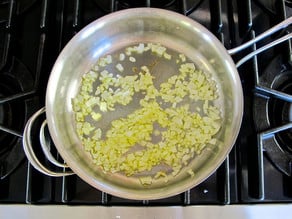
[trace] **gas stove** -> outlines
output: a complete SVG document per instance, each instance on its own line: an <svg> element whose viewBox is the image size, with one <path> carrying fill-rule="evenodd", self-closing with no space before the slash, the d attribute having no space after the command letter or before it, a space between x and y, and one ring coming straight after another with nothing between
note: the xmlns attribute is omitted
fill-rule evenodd
<svg viewBox="0 0 292 219"><path fill-rule="evenodd" d="M232 0L163 0L159 1L105 0L75 0L69 1L37 0L1 0L0 5L0 198L0 204L66 205L99 206L178 206L256 204L269 204L292 203L292 68L291 63L292 53L290 41L285 42L256 56L238 69L242 83L245 103L242 127L232 151L217 171L199 185L181 194L160 200L142 201L124 199L107 194L92 187L75 175L55 178L47 176L35 170L27 160L22 149L22 133L27 120L39 109L44 106L46 87L52 66L61 50L76 33L89 23L109 13L119 10L136 7L156 7L174 11L188 16L208 28L223 44L228 49L240 45L292 15L292 2L284 0L244 0L240 1ZM236 62L249 52L289 32L289 28L272 36L233 57ZM33 144L38 155L47 166L51 167L50 162L43 156L39 143L39 128L35 128L32 133ZM54 148L49 136L47 140L52 147L53 153L58 159L58 153Z"/></svg>

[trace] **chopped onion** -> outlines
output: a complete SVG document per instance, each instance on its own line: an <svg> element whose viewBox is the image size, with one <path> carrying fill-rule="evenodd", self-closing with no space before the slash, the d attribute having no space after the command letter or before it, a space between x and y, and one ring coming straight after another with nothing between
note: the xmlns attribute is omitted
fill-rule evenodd
<svg viewBox="0 0 292 219"><path fill-rule="evenodd" d="M130 58L129 56L129 61L132 62L136 62L136 59L135 58L131 56Z"/></svg>
<svg viewBox="0 0 292 219"><path fill-rule="evenodd" d="M125 71L124 70L124 68L119 62L116 66L117 69L121 72Z"/></svg>
<svg viewBox="0 0 292 219"><path fill-rule="evenodd" d="M125 60L125 54L124 53L120 53L119 58L120 62L121 61Z"/></svg>
<svg viewBox="0 0 292 219"><path fill-rule="evenodd" d="M173 55L167 52L167 48L159 44L150 43L146 44L141 43L134 46L128 47L117 55L101 57L91 71L83 75L79 93L72 101L72 106L75 116L77 133L84 146L85 150L91 153L94 163L102 168L104 172L121 172L128 176L149 171L160 165L168 165L172 171L158 171L151 176L139 177L140 183L146 186L152 185L153 181L163 177L166 183L169 175L175 176L179 174L183 167L187 166L195 155L199 155L206 145L214 146L219 142L215 137L221 127L221 113L212 101L218 98L217 86L210 76L196 67L194 63L188 62L184 54ZM107 66L112 63L116 63L115 68L120 72L132 72L116 61L124 61L127 54L130 62L135 63L139 56L134 57L135 54L141 54L146 52L166 60L171 60L173 56L178 65L178 73L170 77L156 88L153 83L154 78L151 74L150 65L135 67L134 75L116 76L110 72L115 70ZM130 112L127 116L113 120L107 130L102 131L98 124L103 115L109 111L115 111L117 104L125 106L131 103L136 92L145 96L139 100L140 108ZM186 102L186 97L193 101L200 101L202 107L196 106L194 111ZM187 171L191 178L195 176L193 170ZM165 108L165 103L169 103Z"/></svg>

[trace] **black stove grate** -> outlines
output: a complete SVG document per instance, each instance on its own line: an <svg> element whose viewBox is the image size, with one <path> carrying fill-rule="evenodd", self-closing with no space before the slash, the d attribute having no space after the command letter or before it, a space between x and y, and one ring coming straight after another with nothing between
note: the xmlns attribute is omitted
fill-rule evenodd
<svg viewBox="0 0 292 219"><path fill-rule="evenodd" d="M272 1L265 7L261 1L215 0L167 0L158 5L157 1L146 0L140 5L131 5L133 1L103 0L76 0L72 1L64 0L56 1L50 0L32 1L7 0L0 4L0 78L5 72L12 60L19 60L29 76L25 76L26 81L29 77L29 82L25 82L25 88L20 93L17 89L10 95L0 96L0 113L3 103L11 103L17 101L25 105L25 113L24 120L16 129L9 126L0 128L0 136L4 134L15 135L15 133L21 134L26 120L38 109L44 106L46 84L52 67L59 53L66 44L82 27L108 13L130 7L144 6L149 7L158 7L175 11L190 17L202 24L216 35L226 48L231 48L253 37L291 14L290 6L283 1ZM254 203L265 202L292 202L291 177L286 176L276 169L267 157L262 147L257 141L257 134L264 130L257 131L254 125L253 110L254 97L258 93L256 89L257 80L261 78L260 74L277 49L273 49L245 64L239 70L243 85L245 98L245 108L242 128L236 144L230 154L218 170L206 180L196 187L181 194L165 199L149 201L136 201L115 197L95 189L76 176L71 176L56 178L45 176L34 169L23 157L19 158L22 162L0 181L0 203L64 204L77 205L100 205L111 206L115 205L156 206L190 205L207 204L211 205L220 204ZM33 137L35 147L40 151L37 128ZM4 170L5 162L0 155L0 170ZM19 149L15 156L20 153L20 144L13 146ZM238 59L245 54L238 54L234 59ZM287 48L287 43L281 47ZM274 12L269 12L271 7ZM46 160L46 165L51 165ZM286 53L291 54L290 49ZM56 150L54 154L58 157ZM0 147L4 143L0 142ZM20 137L16 135L19 141Z"/></svg>

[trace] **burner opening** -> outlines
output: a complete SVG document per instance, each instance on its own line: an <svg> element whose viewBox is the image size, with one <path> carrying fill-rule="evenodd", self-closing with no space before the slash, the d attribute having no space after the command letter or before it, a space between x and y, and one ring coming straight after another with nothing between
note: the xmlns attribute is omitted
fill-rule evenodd
<svg viewBox="0 0 292 219"><path fill-rule="evenodd" d="M268 115L272 126L275 127L281 126L288 123L292 122L292 103L276 98L272 98L268 103ZM282 74L274 80L272 88L285 93L290 94L292 95L292 71L290 71ZM276 139L280 145L284 150L289 152L292 153L292 129L282 131L278 133L275 135Z"/></svg>

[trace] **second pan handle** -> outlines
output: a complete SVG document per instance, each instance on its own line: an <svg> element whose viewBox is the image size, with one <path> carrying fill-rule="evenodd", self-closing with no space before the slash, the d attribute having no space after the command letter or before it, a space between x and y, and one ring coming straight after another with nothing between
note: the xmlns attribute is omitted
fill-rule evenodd
<svg viewBox="0 0 292 219"><path fill-rule="evenodd" d="M53 171L44 166L39 160L36 155L33 149L32 144L31 135L31 131L32 127L36 120L41 114L45 112L45 107L43 107L34 114L28 121L25 127L23 134L23 148L27 158L34 168L46 175L56 177L62 176L66 176L74 174L75 173L70 170L66 170L57 172L58 171ZM58 167L62 167L63 169L67 168L67 165L62 164L54 159L55 158L51 159L52 156L49 149L48 150L47 145L42 142L41 145L47 159L56 166ZM42 136L40 136L41 141L44 140ZM45 124L44 122L42 126L44 128ZM55 163L56 161L57 165Z"/></svg>

